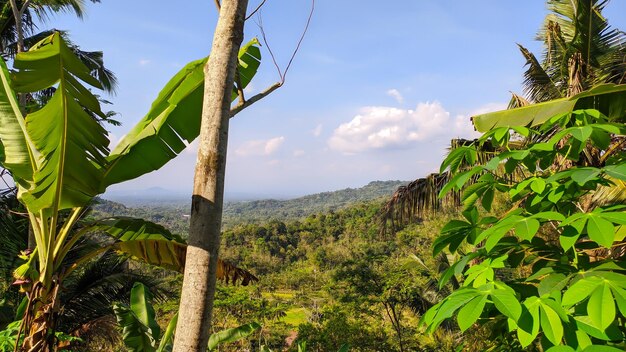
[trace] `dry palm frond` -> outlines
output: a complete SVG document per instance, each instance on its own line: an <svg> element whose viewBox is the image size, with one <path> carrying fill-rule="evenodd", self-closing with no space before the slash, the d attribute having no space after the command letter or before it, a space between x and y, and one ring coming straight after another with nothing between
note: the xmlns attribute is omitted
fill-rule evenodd
<svg viewBox="0 0 626 352"><path fill-rule="evenodd" d="M444 186L450 179L450 172L434 173L423 178L418 179L405 186L399 187L381 211L382 221L381 232L384 234L387 229L387 223L390 222L392 233L399 226L423 217L426 212L434 212L440 209L445 205L451 205L458 206L460 203L460 192L451 192L443 198L439 198L439 193Z"/></svg>
<svg viewBox="0 0 626 352"><path fill-rule="evenodd" d="M528 100L521 96L515 93L511 92L511 98L508 104L507 109L513 109L521 107L530 105L531 104Z"/></svg>

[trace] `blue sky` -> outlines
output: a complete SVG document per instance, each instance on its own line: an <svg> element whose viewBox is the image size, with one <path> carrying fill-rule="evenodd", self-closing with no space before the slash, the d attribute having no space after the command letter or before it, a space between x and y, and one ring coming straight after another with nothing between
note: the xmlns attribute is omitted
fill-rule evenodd
<svg viewBox="0 0 626 352"><path fill-rule="evenodd" d="M524 61L515 43L524 45L538 54L541 45L533 40L546 14L545 1L459 0L402 0L384 1L354 0L317 0L311 26L287 77L286 85L231 120L226 183L227 192L290 196L364 185L370 181L394 179L411 180L437 170L450 138L474 136L468 120L472 114L504 108L512 91L520 93ZM70 31L71 38L84 49L104 51L106 65L117 74L120 84L116 95L109 97L123 124L120 128L109 128L114 143L145 114L161 88L175 72L188 62L209 54L217 14L212 1L163 2L143 0L104 0L99 4L88 4L86 17L82 21L68 15L59 15L50 19L47 26ZM271 47L280 65L285 66L304 26L311 4L309 0L268 0L262 11L264 27ZM120 191L158 186L177 191L191 191L195 154L193 145L176 159L159 171L112 188ZM263 48L263 63L248 95L259 91L279 79L267 51ZM626 2L614 0L607 7L605 15L614 27L626 29ZM251 19L246 25L246 39L261 35L257 25ZM250 8L255 8L259 0L250 0Z"/></svg>

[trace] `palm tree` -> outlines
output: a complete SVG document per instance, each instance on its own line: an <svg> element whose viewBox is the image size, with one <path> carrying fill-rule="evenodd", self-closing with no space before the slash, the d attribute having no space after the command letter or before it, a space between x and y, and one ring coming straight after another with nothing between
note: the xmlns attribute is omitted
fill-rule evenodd
<svg viewBox="0 0 626 352"><path fill-rule="evenodd" d="M601 83L612 83L617 84L626 83L626 35L621 31L610 27L606 18L601 15L609 0L548 0L549 13L546 17L543 26L535 39L544 43L541 61L525 47L519 45L520 51L527 61L527 69L524 74L523 88L527 102L536 103L575 95Z"/></svg>
<svg viewBox="0 0 626 352"><path fill-rule="evenodd" d="M611 28L602 13L609 0L547 0L549 12L536 38L544 44L541 60L524 47L519 44L520 51L527 61L523 85L525 96L513 94L508 108L513 108L572 96L602 83L626 84L626 34L619 30ZM381 228L383 232L391 225L392 230L398 225L408 222L416 216L421 217L424 212L438 210L441 206L451 202L438 199L438 194L450 178L445 169L440 172L414 181L396 191L384 209ZM451 150L474 141L452 140ZM591 152L585 163L591 163L598 161ZM615 141L616 146L622 145L624 141ZM487 150L485 161L493 150ZM453 199L452 204L460 204ZM459 195L451 194L458 199Z"/></svg>

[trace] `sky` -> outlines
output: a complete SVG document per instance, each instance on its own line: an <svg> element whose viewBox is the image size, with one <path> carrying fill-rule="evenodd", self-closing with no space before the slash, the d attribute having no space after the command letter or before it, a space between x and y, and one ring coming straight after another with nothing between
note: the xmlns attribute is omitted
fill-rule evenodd
<svg viewBox="0 0 626 352"><path fill-rule="evenodd" d="M375 180L412 180L437 171L451 138L477 136L468 120L471 115L504 109L512 91L520 94L524 61L517 47L518 42L538 55L542 45L534 39L547 13L545 2L541 0L437 0L316 0L310 27L287 75L285 86L231 119L225 192L287 197L360 186ZM160 90L171 77L188 62L206 56L210 50L217 14L213 0L191 0L178 2L103 0L98 4L88 4L82 21L68 14L52 16L43 26L68 30L73 41L84 50L102 50L107 67L115 72L119 80L117 94L106 97L114 104L106 108L118 112L122 127L107 126L113 146L145 114ZM267 0L260 13L269 45L283 71L303 31L311 6L311 0ZM193 144L161 170L110 188L116 192L159 187L178 192L191 192L197 148ZM280 79L264 43L261 68L246 92L249 97ZM626 1L615 0L609 3L604 13L613 27L626 29ZM246 24L246 41L260 35L259 20L253 17ZM249 9L255 8L261 0L250 0Z"/></svg>

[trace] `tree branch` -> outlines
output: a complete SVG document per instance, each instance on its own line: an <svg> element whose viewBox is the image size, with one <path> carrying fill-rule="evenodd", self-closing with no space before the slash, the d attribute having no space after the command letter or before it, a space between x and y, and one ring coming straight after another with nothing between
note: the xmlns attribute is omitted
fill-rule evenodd
<svg viewBox="0 0 626 352"><path fill-rule="evenodd" d="M281 84L284 84L286 76L293 61L296 55L299 50L305 36L307 32L314 12L315 6L315 0L311 0L311 8L305 27L291 56L286 67L284 73L280 68L273 53L269 44L264 30L261 16L259 16L259 20L257 23L265 46L266 46L274 64L278 72L280 78Z"/></svg>
<svg viewBox="0 0 626 352"><path fill-rule="evenodd" d="M215 4L217 8L218 12L222 9L221 8L220 0L214 0Z"/></svg>
<svg viewBox="0 0 626 352"><path fill-rule="evenodd" d="M265 3L266 1L267 0L263 0L256 8L256 9L251 12L245 19L246 20L250 19L253 15L259 11Z"/></svg>
<svg viewBox="0 0 626 352"><path fill-rule="evenodd" d="M264 98L283 85L283 82L277 82L262 92L255 95L249 99L244 101L242 100L239 101L239 104L230 110L230 116L231 118L246 108L250 106L256 102Z"/></svg>

